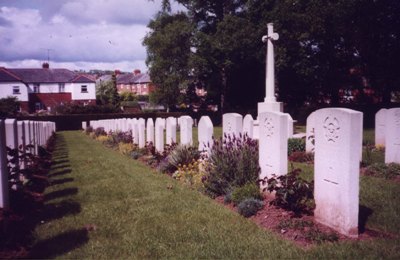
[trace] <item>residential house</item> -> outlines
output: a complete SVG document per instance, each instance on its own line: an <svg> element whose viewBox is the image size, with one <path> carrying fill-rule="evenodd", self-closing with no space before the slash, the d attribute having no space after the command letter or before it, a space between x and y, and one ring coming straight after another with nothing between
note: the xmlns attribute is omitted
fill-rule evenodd
<svg viewBox="0 0 400 260"><path fill-rule="evenodd" d="M154 87L151 81L150 77L148 73L143 73L142 74L140 70L134 70L133 73L119 74L117 76L117 87L118 93L127 92L131 92L137 95L149 95L154 89Z"/></svg>
<svg viewBox="0 0 400 260"><path fill-rule="evenodd" d="M50 69L47 63L44 63L42 68L38 69L32 68L25 68L21 69L0 67L0 98L11 96L17 97L20 102L21 111L30 112L34 112L40 110L50 110L58 105L73 102L83 104L95 104L96 100L95 82L90 76L76 73L67 69Z"/></svg>

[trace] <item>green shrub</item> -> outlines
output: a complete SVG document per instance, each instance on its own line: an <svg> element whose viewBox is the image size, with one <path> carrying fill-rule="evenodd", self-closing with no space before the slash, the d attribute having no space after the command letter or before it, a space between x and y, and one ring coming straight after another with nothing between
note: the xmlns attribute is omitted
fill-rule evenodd
<svg viewBox="0 0 400 260"><path fill-rule="evenodd" d="M236 205L240 204L240 203L246 199L254 198L255 199L262 200L263 198L262 193L261 195L260 189L258 185L254 183L248 183L241 187L236 187L233 191L231 197L232 202Z"/></svg>
<svg viewBox="0 0 400 260"><path fill-rule="evenodd" d="M243 216L245 217L249 217L255 215L259 210L263 208L264 204L263 201L252 198L248 199L246 199L241 202L238 206L238 213Z"/></svg>
<svg viewBox="0 0 400 260"><path fill-rule="evenodd" d="M87 126L85 130L84 129L85 134L89 135L92 131L93 133L93 127L91 126Z"/></svg>
<svg viewBox="0 0 400 260"><path fill-rule="evenodd" d="M288 156L290 156L293 152L300 151L305 151L305 139L303 138L289 138L288 141Z"/></svg>
<svg viewBox="0 0 400 260"><path fill-rule="evenodd" d="M291 210L297 215L302 213L311 214L315 206L314 201L313 193L314 185L313 181L309 182L299 177L300 169L296 169L286 175L278 176L279 177L274 176L263 181L263 184L267 183L267 187L263 189L271 192L275 192L275 199L270 203L277 206L278 206L287 210Z"/></svg>
<svg viewBox="0 0 400 260"><path fill-rule="evenodd" d="M107 135L107 134L104 129L103 127L99 127L95 129L94 132L93 131L95 137L97 137L101 135Z"/></svg>
<svg viewBox="0 0 400 260"><path fill-rule="evenodd" d="M374 163L366 168L365 170L365 174L368 175L378 177L382 177L388 179L392 179L400 175L400 164L392 163L388 164L382 163Z"/></svg>
<svg viewBox="0 0 400 260"><path fill-rule="evenodd" d="M181 145L177 145L169 154L167 157L168 167L171 171L175 171L176 170L181 166L188 165L194 161L196 161L199 159L200 155L199 150L192 146Z"/></svg>
<svg viewBox="0 0 400 260"><path fill-rule="evenodd" d="M204 183L207 191L207 194L213 197L225 194L230 191L235 187L242 186L249 182L255 183L258 179L260 169L258 159L258 142L246 136L233 137L228 136L223 139L214 140L214 144L211 150L211 153L208 159L209 164L205 167L206 174L204 179Z"/></svg>

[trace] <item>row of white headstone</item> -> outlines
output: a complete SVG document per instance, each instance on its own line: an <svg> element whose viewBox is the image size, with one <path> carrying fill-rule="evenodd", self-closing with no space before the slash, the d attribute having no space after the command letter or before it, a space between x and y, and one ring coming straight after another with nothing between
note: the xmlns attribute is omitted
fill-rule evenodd
<svg viewBox="0 0 400 260"><path fill-rule="evenodd" d="M178 118L173 117L163 118L156 118L155 122L152 118L146 120L142 118L136 119L138 118L129 119L125 118L119 119L95 120L89 122L89 125L95 129L101 127L107 132L115 132L119 131L124 132L131 132L133 139L133 143L137 144L139 148L145 147L146 142L155 144L156 151L160 152L164 152L164 130L166 137L166 144L177 143L177 131L179 126L180 132L180 145L193 145L193 126L194 120L189 116L182 116ZM202 116L198 125L199 132L198 136L199 146L199 150L208 150L210 145L212 147L213 125L211 119L207 116ZM82 122L82 128L86 130L86 122Z"/></svg>
<svg viewBox="0 0 400 260"><path fill-rule="evenodd" d="M9 180L8 159L6 146L12 149L17 149L37 155L38 155L38 147L45 145L48 139L56 129L54 122L44 121L29 121L31 120L18 121L15 119L7 119L3 120L0 120L0 191L0 208L9 208ZM16 163L9 166L18 168L23 169L27 167L27 162L22 159L16 158L17 159Z"/></svg>
<svg viewBox="0 0 400 260"><path fill-rule="evenodd" d="M400 163L400 108L394 108L390 109L381 109L376 113L375 118L375 147L385 147L385 163ZM314 133L315 123L315 112L312 112L307 119L307 126L306 151L311 153L314 149L313 139Z"/></svg>

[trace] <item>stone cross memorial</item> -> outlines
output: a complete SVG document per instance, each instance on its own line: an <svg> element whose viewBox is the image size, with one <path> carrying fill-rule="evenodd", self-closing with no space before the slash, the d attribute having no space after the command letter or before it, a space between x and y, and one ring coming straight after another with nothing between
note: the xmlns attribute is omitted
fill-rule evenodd
<svg viewBox="0 0 400 260"><path fill-rule="evenodd" d="M386 135L385 140L385 163L400 163L400 108L394 108L386 110L386 121L385 125L386 127L385 131Z"/></svg>
<svg viewBox="0 0 400 260"><path fill-rule="evenodd" d="M273 31L273 23L267 24L268 34L262 37L262 42L267 43L266 64L266 94L264 102L258 104L258 115L262 112L270 111L283 112L283 104L276 101L275 92L275 85L274 58L274 54L273 41L277 41L279 38L279 34Z"/></svg>
<svg viewBox="0 0 400 260"><path fill-rule="evenodd" d="M341 108L326 108L315 111L315 156L314 173L315 189L314 194L316 207L314 214L317 221L330 227L347 236L354 237L358 237L359 191L359 181L360 149L362 145L362 139L361 139L363 128L362 124L363 114L357 111Z"/></svg>

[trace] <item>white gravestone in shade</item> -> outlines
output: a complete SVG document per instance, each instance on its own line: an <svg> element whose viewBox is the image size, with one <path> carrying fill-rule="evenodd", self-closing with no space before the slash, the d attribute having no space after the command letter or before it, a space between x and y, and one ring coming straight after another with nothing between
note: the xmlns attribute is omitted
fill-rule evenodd
<svg viewBox="0 0 400 260"><path fill-rule="evenodd" d="M9 208L9 176L7 164L6 138L5 127L5 122L4 120L0 120L0 208L7 209Z"/></svg>
<svg viewBox="0 0 400 260"><path fill-rule="evenodd" d="M18 147L24 152L25 152L26 146L25 139L26 141L25 132L25 125L24 121L18 121L17 124L18 143ZM20 167L21 169L25 169L26 165L26 160L20 160Z"/></svg>
<svg viewBox="0 0 400 260"><path fill-rule="evenodd" d="M192 135L193 119L189 116L181 116L180 119L180 144L183 145L192 145L193 143Z"/></svg>
<svg viewBox="0 0 400 260"><path fill-rule="evenodd" d="M315 133L315 112L313 112L307 117L306 126L306 152L314 152L314 147Z"/></svg>
<svg viewBox="0 0 400 260"><path fill-rule="evenodd" d="M213 145L213 124L209 116L202 116L200 119L198 126L198 140L199 144L198 147L199 151L203 151L207 152L208 155Z"/></svg>
<svg viewBox="0 0 400 260"><path fill-rule="evenodd" d="M141 118L139 118L137 122L138 122L138 138L139 136L138 144L139 148L144 148L145 146L145 119Z"/></svg>
<svg viewBox="0 0 400 260"><path fill-rule="evenodd" d="M166 120L166 144L169 144L176 143L176 135L177 123L177 119L173 117L168 117Z"/></svg>
<svg viewBox="0 0 400 260"><path fill-rule="evenodd" d="M164 120L160 118L156 118L155 125L155 147L156 151L161 153L162 152L164 151L164 136L165 122Z"/></svg>
<svg viewBox="0 0 400 260"><path fill-rule="evenodd" d="M288 138L292 138L294 133L294 121L292 117L291 117L289 113L286 113L288 117Z"/></svg>
<svg viewBox="0 0 400 260"><path fill-rule="evenodd" d="M250 138L253 138L254 120L250 114L248 114L244 117L243 122L243 135L248 134L246 135Z"/></svg>
<svg viewBox="0 0 400 260"><path fill-rule="evenodd" d="M152 118L148 118L147 120L146 131L146 140L149 144L151 142L154 146L154 122Z"/></svg>
<svg viewBox="0 0 400 260"><path fill-rule="evenodd" d="M85 121L83 121L82 124L82 129L85 130L86 130L87 126L87 122Z"/></svg>
<svg viewBox="0 0 400 260"><path fill-rule="evenodd" d="M315 217L317 221L330 227L347 236L354 237L358 237L359 197L359 182L360 148L363 144L361 139L363 128L362 124L363 114L357 111L341 108L326 108L315 111L315 154L314 175L315 187L314 194L316 207L314 213Z"/></svg>
<svg viewBox="0 0 400 260"><path fill-rule="evenodd" d="M12 149L17 149L18 147L18 138L17 125L17 121L14 119L6 119L5 122L6 143L6 146ZM12 166L18 166L18 164L19 162L17 158L17 164L12 164Z"/></svg>
<svg viewBox="0 0 400 260"><path fill-rule="evenodd" d="M387 109L383 108L382 107L375 115L375 145L376 147L381 146L385 146L385 137L386 133L385 129L386 119L386 115Z"/></svg>
<svg viewBox="0 0 400 260"><path fill-rule="evenodd" d="M259 114L259 162L261 170L260 179L269 178L273 175L279 176L287 174L288 164L287 154L288 150L288 118L286 114L279 112L263 112Z"/></svg>
<svg viewBox="0 0 400 260"><path fill-rule="evenodd" d="M394 108L386 110L386 124L385 151L385 163L400 163L400 108Z"/></svg>
<svg viewBox="0 0 400 260"><path fill-rule="evenodd" d="M27 120L24 121L25 133L25 142L26 148L24 152L28 152L29 148L26 147L31 144L31 130L30 125L31 121Z"/></svg>
<svg viewBox="0 0 400 260"><path fill-rule="evenodd" d="M238 138L241 134L243 129L243 118L240 114L234 113L228 113L223 115L223 138L230 136L232 137L234 136Z"/></svg>

